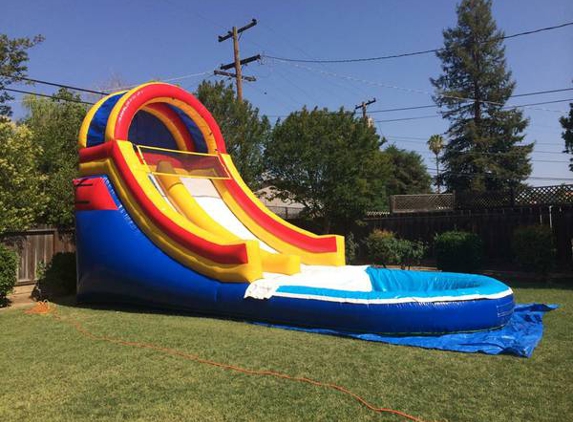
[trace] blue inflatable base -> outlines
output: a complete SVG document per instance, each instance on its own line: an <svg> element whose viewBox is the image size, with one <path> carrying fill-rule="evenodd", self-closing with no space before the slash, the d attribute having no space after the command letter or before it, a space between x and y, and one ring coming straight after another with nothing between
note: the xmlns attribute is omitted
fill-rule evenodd
<svg viewBox="0 0 573 422"><path fill-rule="evenodd" d="M503 328L499 329L467 333L458 333L433 336L411 336L397 337L368 334L352 333L326 329L307 328L261 323L254 324L284 329L355 338L362 340L417 347L469 353L483 353L492 355L505 354L521 357L530 357L543 336L543 325L542 318L545 313L557 308L559 305L549 304L517 304L511 319Z"/></svg>

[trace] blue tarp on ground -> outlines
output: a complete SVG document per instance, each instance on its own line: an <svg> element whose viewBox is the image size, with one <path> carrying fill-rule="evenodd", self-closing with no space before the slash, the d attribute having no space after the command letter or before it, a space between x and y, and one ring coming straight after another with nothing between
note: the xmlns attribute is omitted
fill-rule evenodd
<svg viewBox="0 0 573 422"><path fill-rule="evenodd" d="M415 336L395 337L372 334L357 334L330 330L294 327L271 324L264 324L272 327L355 338L363 340L418 347L470 353L482 353L495 355L500 354L507 354L522 357L530 357L543 336L543 328L542 317L547 312L556 309L559 305L531 304L516 305L514 313L508 324L500 329L470 333L447 334L438 336Z"/></svg>

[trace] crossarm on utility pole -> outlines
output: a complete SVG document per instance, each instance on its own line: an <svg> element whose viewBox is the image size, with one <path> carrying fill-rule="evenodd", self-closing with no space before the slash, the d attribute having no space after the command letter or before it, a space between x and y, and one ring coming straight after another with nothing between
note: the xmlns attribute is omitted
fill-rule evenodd
<svg viewBox="0 0 573 422"><path fill-rule="evenodd" d="M355 106L355 110L360 109L358 108L362 109L362 116L365 121L367 119L367 115L366 111L368 106L376 102L377 101L376 98L373 98L373 99L366 102L367 101L364 101L360 104Z"/></svg>
<svg viewBox="0 0 573 422"><path fill-rule="evenodd" d="M225 76L233 78L235 78L237 77L235 73L223 71L221 70L214 70L214 74L220 76ZM246 81L253 82L257 81L256 80L256 78L251 76L242 76L242 79Z"/></svg>

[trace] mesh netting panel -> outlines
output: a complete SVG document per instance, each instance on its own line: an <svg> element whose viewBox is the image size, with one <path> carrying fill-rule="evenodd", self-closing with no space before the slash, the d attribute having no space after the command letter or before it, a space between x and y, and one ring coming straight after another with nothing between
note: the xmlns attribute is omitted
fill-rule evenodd
<svg viewBox="0 0 573 422"><path fill-rule="evenodd" d="M228 179L229 176L225 167L217 154L208 154L171 150L149 147L137 146L138 153L142 164L146 165L150 173L155 174L175 174L182 177L191 177L217 179Z"/></svg>

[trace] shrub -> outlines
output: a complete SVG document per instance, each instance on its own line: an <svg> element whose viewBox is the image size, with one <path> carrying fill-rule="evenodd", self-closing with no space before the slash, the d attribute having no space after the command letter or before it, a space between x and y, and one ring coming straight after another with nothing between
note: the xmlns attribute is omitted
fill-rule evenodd
<svg viewBox="0 0 573 422"><path fill-rule="evenodd" d="M445 271L460 272L475 272L481 268L483 255L482 241L476 234L460 231L449 231L436 235L434 242L437 265L438 269Z"/></svg>
<svg viewBox="0 0 573 422"><path fill-rule="evenodd" d="M15 252L0 244L0 307L5 306L7 302L7 296L13 289L17 280L17 256Z"/></svg>
<svg viewBox="0 0 573 422"><path fill-rule="evenodd" d="M396 238L393 232L379 230L374 230L365 240L366 247L368 252L368 256L372 263L381 264L385 267L389 264L399 265L403 268L419 262L424 255L426 247L422 242L405 240Z"/></svg>
<svg viewBox="0 0 573 422"><path fill-rule="evenodd" d="M365 243L369 260L375 264L380 264L384 265L399 262L398 242L393 233L391 232L380 230L375 230L366 238Z"/></svg>
<svg viewBox="0 0 573 422"><path fill-rule="evenodd" d="M553 236L551 228L547 226L538 225L519 227L514 231L512 239L512 247L517 263L523 268L544 275L549 272L554 262L555 254L555 250L553 242Z"/></svg>
<svg viewBox="0 0 573 422"><path fill-rule="evenodd" d="M419 265L420 261L424 256L427 250L426 244L420 241L401 240L403 245L402 249L403 253L402 258L401 267L404 268L407 266L410 267L413 265Z"/></svg>
<svg viewBox="0 0 573 422"><path fill-rule="evenodd" d="M58 253L53 256L49 264L45 266L39 275L38 280L38 286L42 296L47 298L75 294L76 290L76 260L75 253Z"/></svg>
<svg viewBox="0 0 573 422"><path fill-rule="evenodd" d="M345 236L345 256L347 264L353 264L356 262L359 245L355 240L354 234L351 232Z"/></svg>

